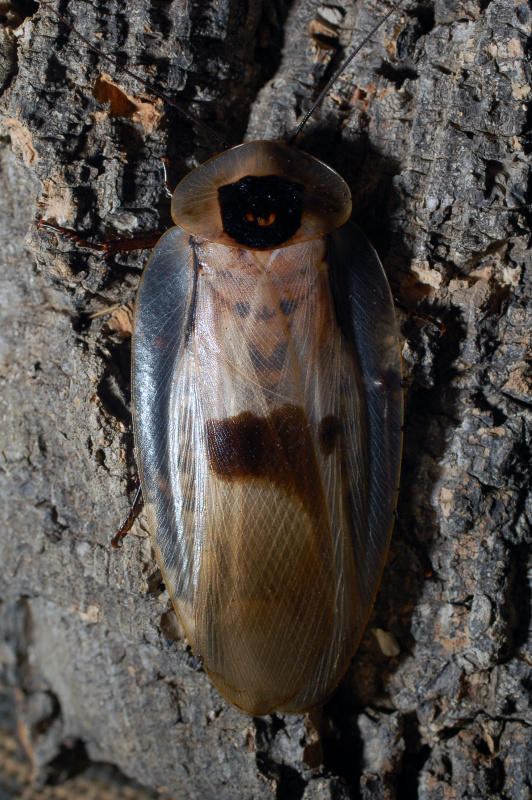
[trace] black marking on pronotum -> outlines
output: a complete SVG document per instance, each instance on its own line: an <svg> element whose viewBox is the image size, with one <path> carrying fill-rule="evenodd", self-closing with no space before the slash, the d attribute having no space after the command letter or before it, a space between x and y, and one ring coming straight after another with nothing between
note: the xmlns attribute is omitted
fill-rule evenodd
<svg viewBox="0 0 532 800"><path fill-rule="evenodd" d="M187 319L185 327L184 345L187 346L191 335L194 329L196 310L198 277L201 265L196 252L194 237L191 235L189 238L189 243L193 256L193 267L194 275L192 283L192 287L191 296Z"/></svg>
<svg viewBox="0 0 532 800"><path fill-rule="evenodd" d="M277 175L257 176L247 175L236 182L219 187L218 192L223 231L237 243L260 250L277 247L288 241L296 232L300 226L302 217L304 188L300 183L289 181Z"/></svg>

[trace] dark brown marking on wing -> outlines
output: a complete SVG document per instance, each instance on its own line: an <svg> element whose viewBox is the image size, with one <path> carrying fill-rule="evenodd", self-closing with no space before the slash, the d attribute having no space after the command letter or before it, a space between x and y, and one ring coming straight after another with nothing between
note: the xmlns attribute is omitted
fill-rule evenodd
<svg viewBox="0 0 532 800"><path fill-rule="evenodd" d="M321 421L319 425L319 430L318 434L319 438L319 445L322 452L325 457L330 456L334 449L341 430L341 424L339 418L333 415L326 415Z"/></svg>
<svg viewBox="0 0 532 800"><path fill-rule="evenodd" d="M251 343L248 343L248 352L253 366L256 370L260 370L265 368L265 360L261 352L257 346Z"/></svg>
<svg viewBox="0 0 532 800"><path fill-rule="evenodd" d="M236 302L234 306L236 312L239 317L244 318L250 313L250 309L251 307L249 302L245 301L241 302Z"/></svg>
<svg viewBox="0 0 532 800"><path fill-rule="evenodd" d="M264 355L258 347L252 343L248 343L248 352L253 366L257 371L274 370L279 370L283 367L288 347L288 342L284 341L277 344L272 352L269 356Z"/></svg>
<svg viewBox="0 0 532 800"><path fill-rule="evenodd" d="M263 304L262 309L255 311L255 317L260 320L267 320L272 318L277 314L276 310Z"/></svg>
<svg viewBox="0 0 532 800"><path fill-rule="evenodd" d="M269 365L268 365L270 369L282 369L285 360L288 347L288 341L283 341L276 345L269 360Z"/></svg>
<svg viewBox="0 0 532 800"><path fill-rule="evenodd" d="M207 452L211 470L222 480L231 481L257 480L280 487L287 495L298 497L309 514L318 517L322 515L325 504L315 450L305 410L300 406L286 404L262 418L248 411L222 420L208 420L205 425Z"/></svg>
<svg viewBox="0 0 532 800"><path fill-rule="evenodd" d="M280 300L280 306L282 313L286 316L291 315L295 310L297 306L297 300Z"/></svg>

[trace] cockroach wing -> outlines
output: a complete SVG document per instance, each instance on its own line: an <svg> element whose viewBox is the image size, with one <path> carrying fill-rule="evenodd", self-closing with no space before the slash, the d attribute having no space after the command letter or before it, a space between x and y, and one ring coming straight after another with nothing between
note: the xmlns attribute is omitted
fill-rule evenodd
<svg viewBox="0 0 532 800"><path fill-rule="evenodd" d="M356 228L344 227L330 238L330 258L337 290L336 308L331 290L326 238L262 253L225 246L190 237L177 227L168 232L154 251L141 281L136 308L133 394L137 455L150 526L166 585L191 644L222 694L236 707L256 715L280 711L297 714L325 700L345 671L368 618L388 546L399 469L401 413L400 367L392 301L386 279L376 255Z"/></svg>
<svg viewBox="0 0 532 800"><path fill-rule="evenodd" d="M194 270L193 252L189 243L190 235L178 227L173 227L163 235L153 252L143 273L137 295L135 312L133 350L133 400L135 444L144 502L156 551L168 589L171 593L170 576L174 575L178 565L183 569L189 569L193 558L193 542L177 534L172 483L172 469L169 439L171 432L181 422L170 418L170 402L175 385L176 367L183 358L188 320L193 312ZM193 431L186 424L193 425L193 420L184 419L184 437L192 438Z"/></svg>
<svg viewBox="0 0 532 800"><path fill-rule="evenodd" d="M360 582L363 587L363 596L359 599L364 606L371 607L380 579L389 544L398 488L402 447L403 403L401 361L393 299L385 273L376 252L362 232L353 223L348 223L332 233L329 254L333 290L340 325L355 351L362 378L366 410L367 473L368 477L367 518L364 536L354 541L356 563L362 565L365 574Z"/></svg>
<svg viewBox="0 0 532 800"><path fill-rule="evenodd" d="M185 573L190 570L194 557L193 540L177 533L176 528L181 532L181 520L176 521L172 481L172 466L169 439L177 426L182 426L184 439L189 443L194 439L194 420L186 415L177 420L170 416L171 397L175 387L177 366L183 360L187 329L193 317L195 280L193 251L190 244L191 235L177 226L163 234L154 250L142 275L136 301L133 346L133 411L136 451L144 501L157 554L168 589L172 595L173 577L178 569ZM185 395L182 402L185 407L188 399Z"/></svg>

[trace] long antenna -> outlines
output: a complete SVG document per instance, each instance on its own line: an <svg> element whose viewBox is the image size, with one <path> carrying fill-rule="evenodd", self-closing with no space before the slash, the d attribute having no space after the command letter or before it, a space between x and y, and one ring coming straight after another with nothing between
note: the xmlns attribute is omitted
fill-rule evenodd
<svg viewBox="0 0 532 800"><path fill-rule="evenodd" d="M204 131L211 135L223 145L226 150L229 146L224 140L200 119L181 105L172 100L146 80L132 72L111 56L102 51L92 43L82 34L58 11L49 3L42 0L38 0L39 4L49 9L93 51L119 69L123 72L148 88L151 93L160 98L173 108L175 108Z"/></svg>
<svg viewBox="0 0 532 800"><path fill-rule="evenodd" d="M310 109L306 114L289 140L289 144L293 143L309 119L328 93L333 85L350 63L376 32L387 20L403 2L405 0L398 0L370 31L362 41L334 74L330 79Z"/></svg>

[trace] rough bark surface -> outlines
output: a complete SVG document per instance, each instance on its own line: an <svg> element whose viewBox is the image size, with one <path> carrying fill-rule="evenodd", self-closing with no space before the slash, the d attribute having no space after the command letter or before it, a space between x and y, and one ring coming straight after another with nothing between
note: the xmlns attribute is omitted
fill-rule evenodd
<svg viewBox="0 0 532 800"><path fill-rule="evenodd" d="M0 164L1 395L0 662L3 685L16 690L19 730L41 781L66 775L90 761L114 763L127 776L185 799L336 798L532 798L532 662L530 548L532 515L530 481L532 404L529 167L530 42L532 13L527 3L510 0L407 0L347 70L307 130L302 146L340 171L353 188L354 217L377 247L400 302L441 315L447 334L398 313L404 343L406 417L404 461L396 531L372 617L349 673L329 705L309 717L249 719L230 708L217 694L179 632L142 517L120 553L108 547L132 495L133 452L130 425L130 309L144 256L105 261L33 225L41 217L91 235L134 233L170 225L169 204L163 193L159 156L170 156L172 182L217 151L216 143L88 49L45 8L20 0L1 16L0 63L2 157ZM60 3L56 5L85 35L198 114L232 144L246 138L285 138L321 84L346 53L388 8L384 0L335 0L334 6L308 0L190 0L119 0Z"/></svg>

